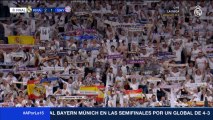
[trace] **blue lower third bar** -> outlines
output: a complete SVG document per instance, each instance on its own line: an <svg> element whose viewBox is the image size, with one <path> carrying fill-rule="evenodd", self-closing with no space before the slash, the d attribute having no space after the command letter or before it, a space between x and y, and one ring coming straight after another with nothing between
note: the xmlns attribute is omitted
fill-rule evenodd
<svg viewBox="0 0 213 120"><path fill-rule="evenodd" d="M51 113L51 120L57 120L61 119L64 120L212 120L213 116L213 108L51 108L50 115Z"/></svg>
<svg viewBox="0 0 213 120"><path fill-rule="evenodd" d="M0 108L0 120L50 120L50 108Z"/></svg>
<svg viewBox="0 0 213 120"><path fill-rule="evenodd" d="M213 116L213 108L67 108L43 108L39 107L41 108L0 108L0 120L121 120L173 120L212 120Z"/></svg>
<svg viewBox="0 0 213 120"><path fill-rule="evenodd" d="M61 12L65 12L65 8L54 8L54 12L57 13Z"/></svg>
<svg viewBox="0 0 213 120"><path fill-rule="evenodd" d="M43 13L44 11L44 9L42 8L32 8L32 12L37 13Z"/></svg>

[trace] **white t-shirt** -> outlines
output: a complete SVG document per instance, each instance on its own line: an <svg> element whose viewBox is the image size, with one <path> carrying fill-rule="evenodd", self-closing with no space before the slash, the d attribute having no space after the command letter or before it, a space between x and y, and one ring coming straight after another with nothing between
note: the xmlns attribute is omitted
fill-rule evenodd
<svg viewBox="0 0 213 120"><path fill-rule="evenodd" d="M14 27L14 24L9 25L5 24L3 24L4 29L5 33L4 36L7 37L10 35L12 35L12 29L10 28Z"/></svg>
<svg viewBox="0 0 213 120"><path fill-rule="evenodd" d="M27 81L31 78L29 77L23 77L22 80L24 82L23 85L27 85Z"/></svg>
<svg viewBox="0 0 213 120"><path fill-rule="evenodd" d="M49 40L50 36L49 32L50 34L50 27L40 27L40 32L41 30L40 36L40 40Z"/></svg>
<svg viewBox="0 0 213 120"><path fill-rule="evenodd" d="M4 57L4 62L7 63L11 63L12 61L12 57L10 53L3 53Z"/></svg>
<svg viewBox="0 0 213 120"><path fill-rule="evenodd" d="M118 76L115 78L115 80L121 88L124 84L125 79L124 79L123 75L122 77Z"/></svg>
<svg viewBox="0 0 213 120"><path fill-rule="evenodd" d="M185 43L185 48L187 53L190 53L192 51L193 43L192 42L189 42Z"/></svg>
<svg viewBox="0 0 213 120"><path fill-rule="evenodd" d="M200 51L202 51L200 49L196 49L195 51L193 48L191 56L191 61L195 61L195 59Z"/></svg>
<svg viewBox="0 0 213 120"><path fill-rule="evenodd" d="M137 90L139 86L139 83L137 81L135 84L131 83L129 83L130 88L134 89L132 90Z"/></svg>
<svg viewBox="0 0 213 120"><path fill-rule="evenodd" d="M9 76L5 78L4 78L8 83L12 84L13 82L17 82L17 78L13 76L14 77L9 77Z"/></svg>
<svg viewBox="0 0 213 120"><path fill-rule="evenodd" d="M126 66L127 68L126 64L124 67L122 64L121 68L123 75L126 75L127 73L127 69Z"/></svg>
<svg viewBox="0 0 213 120"><path fill-rule="evenodd" d="M176 58L173 60L177 61L181 61L181 56L182 48L177 49L179 50L173 49L173 50L175 53Z"/></svg>
<svg viewBox="0 0 213 120"><path fill-rule="evenodd" d="M46 97L50 96L48 95L53 95L53 86L51 85L49 86L45 86L46 92Z"/></svg>
<svg viewBox="0 0 213 120"><path fill-rule="evenodd" d="M180 76L180 72L176 72L175 74L175 72L171 72L172 77L179 77Z"/></svg>
<svg viewBox="0 0 213 120"><path fill-rule="evenodd" d="M195 83L201 83L203 78L203 77L204 76L195 74L194 77Z"/></svg>
<svg viewBox="0 0 213 120"><path fill-rule="evenodd" d="M206 62L207 64L207 59L204 57L200 58L198 58L196 59L196 63L199 69L204 69L205 67Z"/></svg>
<svg viewBox="0 0 213 120"><path fill-rule="evenodd" d="M20 32L21 35L27 35L25 36L30 35L30 26L29 26L25 29L21 28L19 32Z"/></svg>

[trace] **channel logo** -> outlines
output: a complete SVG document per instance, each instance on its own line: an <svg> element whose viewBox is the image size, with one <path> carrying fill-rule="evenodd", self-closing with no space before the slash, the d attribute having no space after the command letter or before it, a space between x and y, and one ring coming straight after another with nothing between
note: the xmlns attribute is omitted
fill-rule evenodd
<svg viewBox="0 0 213 120"><path fill-rule="evenodd" d="M10 13L27 13L27 8L26 7L22 7L16 8L18 7L12 7L14 8L10 8Z"/></svg>
<svg viewBox="0 0 213 120"><path fill-rule="evenodd" d="M71 12L71 7L70 6L66 6L65 8L65 12Z"/></svg>
<svg viewBox="0 0 213 120"><path fill-rule="evenodd" d="M194 14L196 17L200 17L202 14L202 10L200 6L198 5L197 5L194 10Z"/></svg>
<svg viewBox="0 0 213 120"><path fill-rule="evenodd" d="M27 13L28 13L32 12L32 8L33 7L29 6L27 8Z"/></svg>

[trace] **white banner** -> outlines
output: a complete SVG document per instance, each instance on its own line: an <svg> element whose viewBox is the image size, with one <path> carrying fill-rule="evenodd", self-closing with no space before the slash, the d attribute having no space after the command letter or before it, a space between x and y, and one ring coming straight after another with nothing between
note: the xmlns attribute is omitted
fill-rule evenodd
<svg viewBox="0 0 213 120"><path fill-rule="evenodd" d="M178 88L182 86L179 85L162 85L164 86L160 86L160 88Z"/></svg>
<svg viewBox="0 0 213 120"><path fill-rule="evenodd" d="M161 78L160 78L150 77L152 78L148 78L147 81L150 82L160 82L161 80Z"/></svg>
<svg viewBox="0 0 213 120"><path fill-rule="evenodd" d="M107 24L111 25L112 26L116 26L120 24L119 22L109 21L110 20L105 20L104 23Z"/></svg>
<svg viewBox="0 0 213 120"><path fill-rule="evenodd" d="M22 53L11 53L11 56L14 57L24 57L24 54Z"/></svg>
<svg viewBox="0 0 213 120"><path fill-rule="evenodd" d="M39 47L39 50L45 50L45 47Z"/></svg>
<svg viewBox="0 0 213 120"><path fill-rule="evenodd" d="M12 82L15 84L27 84L27 82Z"/></svg>
<svg viewBox="0 0 213 120"><path fill-rule="evenodd" d="M52 70L59 71L63 71L64 69L64 67L43 67L42 70L45 71L54 71Z"/></svg>
<svg viewBox="0 0 213 120"><path fill-rule="evenodd" d="M189 64L168 64L168 66L173 67L184 67L188 65Z"/></svg>
<svg viewBox="0 0 213 120"><path fill-rule="evenodd" d="M134 78L139 79L143 76L139 75L126 75L126 78Z"/></svg>
<svg viewBox="0 0 213 120"><path fill-rule="evenodd" d="M133 98L131 97L136 97L140 98L144 96L143 95L142 93L132 93L134 94L129 94L130 97Z"/></svg>
<svg viewBox="0 0 213 120"><path fill-rule="evenodd" d="M167 77L166 80L169 81L175 81L186 80L186 77Z"/></svg>
<svg viewBox="0 0 213 120"><path fill-rule="evenodd" d="M129 28L128 31L134 32L139 31L143 31L143 28Z"/></svg>
<svg viewBox="0 0 213 120"><path fill-rule="evenodd" d="M189 83L184 85L187 87L194 87L207 86L207 83Z"/></svg>
<svg viewBox="0 0 213 120"><path fill-rule="evenodd" d="M86 91L78 90L80 91L76 91L75 94L88 95L98 95L100 93L93 91Z"/></svg>
<svg viewBox="0 0 213 120"><path fill-rule="evenodd" d="M55 67L43 67L42 70L45 71L50 71L55 70Z"/></svg>
<svg viewBox="0 0 213 120"><path fill-rule="evenodd" d="M63 71L64 69L64 67L55 67L55 71Z"/></svg>
<svg viewBox="0 0 213 120"><path fill-rule="evenodd" d="M73 100L80 99L87 99L87 97L85 96L60 96L59 99L75 99Z"/></svg>

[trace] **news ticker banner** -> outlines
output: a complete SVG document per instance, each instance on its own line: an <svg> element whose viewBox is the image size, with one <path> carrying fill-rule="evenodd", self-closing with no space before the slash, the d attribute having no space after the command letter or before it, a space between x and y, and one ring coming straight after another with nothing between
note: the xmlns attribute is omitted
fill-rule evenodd
<svg viewBox="0 0 213 120"><path fill-rule="evenodd" d="M47 108L43 107L45 108L0 108L0 120L54 120L86 120L121 120L119 119L126 120L179 120L212 120L213 118L213 108Z"/></svg>
<svg viewBox="0 0 213 120"><path fill-rule="evenodd" d="M33 8L30 6L26 7L10 7L10 13L32 13L30 12L37 13L54 13L67 12L71 12L71 7L69 6L63 7L49 8Z"/></svg>

